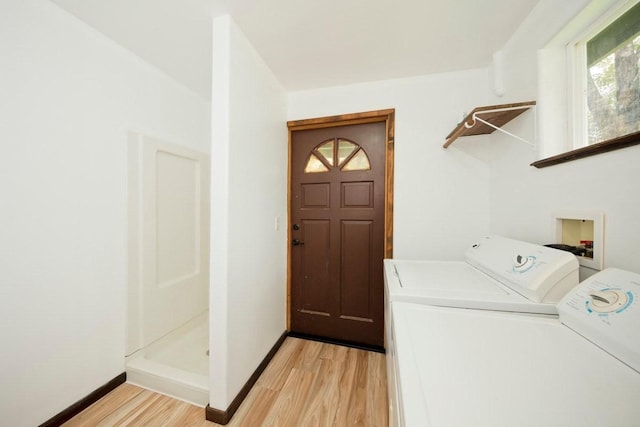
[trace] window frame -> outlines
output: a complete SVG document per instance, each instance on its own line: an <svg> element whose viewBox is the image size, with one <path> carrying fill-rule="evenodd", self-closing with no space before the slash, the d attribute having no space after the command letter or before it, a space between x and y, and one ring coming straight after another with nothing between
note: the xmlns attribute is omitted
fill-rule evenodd
<svg viewBox="0 0 640 427"><path fill-rule="evenodd" d="M588 126L586 108L587 110L586 49L586 41L591 37L588 35L597 33L594 28L602 28L602 18L599 25L591 25L586 31L582 31L577 38L567 45L566 52L569 75L567 84L569 89L569 95L567 105L568 110L567 115L571 120L568 135L568 146L570 150L579 149L588 146L587 131Z"/></svg>
<svg viewBox="0 0 640 427"><path fill-rule="evenodd" d="M569 60L569 65L572 75L570 83L573 87L573 95L569 104L572 109L568 114L573 120L571 147L577 149L597 144L589 144L589 124L587 114L588 107L587 102L587 74L589 70L587 48L587 44L600 33L612 25L625 14L640 3L640 1L625 1L612 7L598 20L588 27L571 43L567 47L567 56ZM600 142L606 142L624 137L630 134L623 134Z"/></svg>
<svg viewBox="0 0 640 427"><path fill-rule="evenodd" d="M565 83L566 93L565 110L567 126L565 135L567 143L564 151L558 154L535 161L530 165L539 168L554 165L640 144L640 132L623 135L619 137L588 145L588 126L586 108L587 102L586 93L587 59L586 46L587 42L640 2L639 0L622 0L620 1L611 1L605 10L598 13L587 7L584 16L577 18L578 22L570 23L565 30L573 33L567 40L564 48L563 59L566 72ZM555 48L551 46L548 51L552 52ZM567 37L565 33L561 38Z"/></svg>

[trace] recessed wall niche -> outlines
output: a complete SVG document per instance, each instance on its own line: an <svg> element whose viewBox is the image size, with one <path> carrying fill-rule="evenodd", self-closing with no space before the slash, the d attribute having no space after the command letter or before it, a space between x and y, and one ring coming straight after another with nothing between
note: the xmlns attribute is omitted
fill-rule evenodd
<svg viewBox="0 0 640 427"><path fill-rule="evenodd" d="M597 270L603 270L604 226L604 214L600 212L578 212L564 211L553 214L555 229L555 243L573 246L577 248L583 255L576 255L580 265L586 267Z"/></svg>

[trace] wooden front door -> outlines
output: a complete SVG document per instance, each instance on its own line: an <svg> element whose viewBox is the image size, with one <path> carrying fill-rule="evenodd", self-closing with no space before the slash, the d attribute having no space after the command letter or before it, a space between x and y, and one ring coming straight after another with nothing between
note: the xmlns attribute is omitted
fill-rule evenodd
<svg viewBox="0 0 640 427"><path fill-rule="evenodd" d="M291 286L290 305L290 328L292 332L376 347L383 347L383 259L385 255L385 171L387 147L387 121L291 131L290 245Z"/></svg>

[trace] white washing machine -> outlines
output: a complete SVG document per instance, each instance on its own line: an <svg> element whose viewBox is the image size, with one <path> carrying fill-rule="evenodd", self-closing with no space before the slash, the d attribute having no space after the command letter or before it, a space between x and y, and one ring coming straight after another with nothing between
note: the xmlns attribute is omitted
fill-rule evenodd
<svg viewBox="0 0 640 427"><path fill-rule="evenodd" d="M397 412L400 398L396 380L398 359L396 355L394 317L391 306L397 302L408 302L435 306L490 310L558 316L556 304L567 292L578 284L578 273L579 263L573 254L542 246L497 236L486 236L466 251L464 261L417 261L384 259L385 281L385 338L390 422L402 415Z"/></svg>
<svg viewBox="0 0 640 427"><path fill-rule="evenodd" d="M507 426L640 426L640 274L610 269L592 276L566 295L558 305L559 317L481 310L470 310L424 305L399 301L392 303L397 364L398 410L390 424L408 427Z"/></svg>
<svg viewBox="0 0 640 427"><path fill-rule="evenodd" d="M385 278L385 296L387 301L400 301L421 303L440 306L549 314L557 314L556 303L572 288L578 284L578 272L579 264L574 254L542 246L497 236L486 236L466 251L464 261L415 261L390 259L384 260Z"/></svg>

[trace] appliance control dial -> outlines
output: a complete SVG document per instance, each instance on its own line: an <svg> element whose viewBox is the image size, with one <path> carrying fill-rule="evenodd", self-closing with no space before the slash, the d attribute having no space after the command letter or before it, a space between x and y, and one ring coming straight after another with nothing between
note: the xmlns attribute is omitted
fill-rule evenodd
<svg viewBox="0 0 640 427"><path fill-rule="evenodd" d="M532 256L526 256L518 254L513 258L513 271L522 273L530 269L534 265L536 261L536 257Z"/></svg>
<svg viewBox="0 0 640 427"><path fill-rule="evenodd" d="M589 293L590 300L589 303L589 308L596 312L603 313L609 313L621 310L621 309L626 307L629 303L629 298L627 294L621 290L615 289L604 289L602 290L594 290Z"/></svg>

